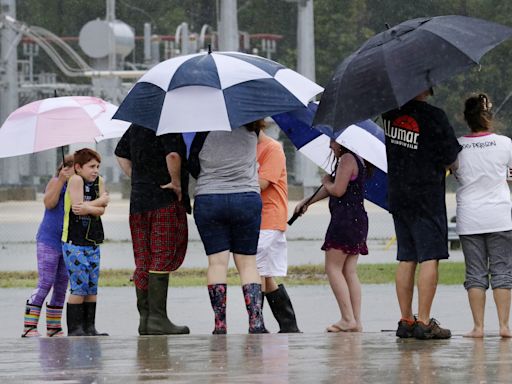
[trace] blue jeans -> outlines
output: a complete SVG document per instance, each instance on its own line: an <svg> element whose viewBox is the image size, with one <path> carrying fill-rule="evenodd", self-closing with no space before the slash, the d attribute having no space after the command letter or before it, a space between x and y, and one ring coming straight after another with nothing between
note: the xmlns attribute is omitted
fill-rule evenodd
<svg viewBox="0 0 512 384"><path fill-rule="evenodd" d="M261 196L255 192L245 192L241 193L221 194L207 194L195 196L194 205L194 218L207 255L209 255L228 250L234 253L246 255L255 255L257 251L262 207Z"/></svg>

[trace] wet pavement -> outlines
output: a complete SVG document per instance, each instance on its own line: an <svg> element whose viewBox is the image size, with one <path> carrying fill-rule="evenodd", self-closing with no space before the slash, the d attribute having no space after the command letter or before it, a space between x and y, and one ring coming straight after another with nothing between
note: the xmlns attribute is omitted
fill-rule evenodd
<svg viewBox="0 0 512 384"><path fill-rule="evenodd" d="M138 318L134 288L100 288L96 324L99 331L110 333L111 337L48 339L23 339L19 337L22 329L24 303L31 289L0 289L0 383L43 383L55 381L66 383L135 383L139 382L214 383L471 383L510 383L512 371L512 341L502 341L498 336L498 325L494 306L489 296L486 309L486 339L470 340L461 336L472 327L471 316L464 288L456 286L439 286L432 312L445 326L452 329L454 337L447 341L420 342L413 340L397 341L394 334L399 311L393 285L363 285L363 324L365 332L361 334L325 334L325 327L340 318L336 303L329 286L291 286L287 288L295 309L299 327L305 333L293 335L276 334L278 326L266 304L264 308L265 323L272 335L247 335L247 317L240 287L229 285L228 290L227 314L228 336L212 336L213 316L206 287L169 288L168 311L173 323L190 326L191 335L137 337ZM44 313L38 328L42 332L45 326Z"/></svg>
<svg viewBox="0 0 512 384"><path fill-rule="evenodd" d="M9 340L0 345L0 381L8 383L41 383L58 381L65 383L138 383L142 382L165 383L339 383L360 384L367 383L510 383L512 371L512 341L493 338L474 340L458 338L442 341L397 340L392 334L356 333L350 334L293 334L207 336L203 335L171 336L65 338L61 339Z"/></svg>
<svg viewBox="0 0 512 384"><path fill-rule="evenodd" d="M62 380L69 383L118 382L168 382L257 383L320 382L371 383L424 382L434 383L463 382L508 382L511 368L507 361L511 358L510 343L493 340L484 342L458 341L421 343L416 341L396 342L392 337L368 334L351 335L318 335L210 336L149 337L117 339L87 338L60 339L43 339L27 342L23 351L11 353L9 359L1 359L10 367L2 372L3 378L12 382L38 382ZM4 351L12 350L13 345L3 344ZM22 364L18 362L23 359L29 360ZM118 347L122 341L123 349Z"/></svg>

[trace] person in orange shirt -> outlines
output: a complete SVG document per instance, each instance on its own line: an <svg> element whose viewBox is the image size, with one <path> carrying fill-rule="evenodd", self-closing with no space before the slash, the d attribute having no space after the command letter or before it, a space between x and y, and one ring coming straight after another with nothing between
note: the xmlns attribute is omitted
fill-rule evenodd
<svg viewBox="0 0 512 384"><path fill-rule="evenodd" d="M277 285L274 277L287 276L287 243L285 233L287 222L288 189L287 184L286 158L281 144L264 133L265 125L264 120L260 120L261 129L258 136L257 153L257 161L259 165L258 175L263 205L261 226L256 258L258 271L262 279L262 289L274 316L278 322L280 329L279 333L296 333L300 332L297 326L294 310L286 290L283 284Z"/></svg>

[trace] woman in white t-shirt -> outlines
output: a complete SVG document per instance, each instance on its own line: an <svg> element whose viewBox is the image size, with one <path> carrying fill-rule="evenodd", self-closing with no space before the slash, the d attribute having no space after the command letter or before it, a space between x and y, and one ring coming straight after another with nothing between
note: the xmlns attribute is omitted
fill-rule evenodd
<svg viewBox="0 0 512 384"><path fill-rule="evenodd" d="M498 313L500 333L501 337L512 337L509 326L512 280L512 223L510 191L506 180L508 167L512 167L512 142L510 138L492 133L492 105L487 95L481 94L468 98L465 103L464 118L472 132L458 139L463 148L458 157L458 168L454 173L459 185L457 189L457 217L456 230L460 237L465 260L466 272L464 286L467 290L474 323L473 330L464 336L480 338L484 336L484 314L487 289L491 286Z"/></svg>

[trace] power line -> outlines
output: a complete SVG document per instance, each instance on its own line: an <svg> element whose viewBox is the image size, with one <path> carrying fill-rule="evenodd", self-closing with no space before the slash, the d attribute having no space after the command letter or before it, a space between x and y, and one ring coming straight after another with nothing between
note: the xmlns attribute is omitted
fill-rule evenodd
<svg viewBox="0 0 512 384"><path fill-rule="evenodd" d="M151 23L154 27L154 30L157 30L157 24L152 16L148 13L142 9L138 7L132 5L123 0L119 0L122 4L128 8L132 9L141 13L148 17L151 21Z"/></svg>

